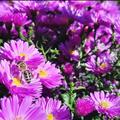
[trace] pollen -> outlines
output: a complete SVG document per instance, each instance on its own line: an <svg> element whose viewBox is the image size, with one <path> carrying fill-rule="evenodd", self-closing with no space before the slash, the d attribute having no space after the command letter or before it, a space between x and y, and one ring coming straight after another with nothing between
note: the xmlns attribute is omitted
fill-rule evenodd
<svg viewBox="0 0 120 120"><path fill-rule="evenodd" d="M76 50L71 50L68 52L72 55L79 55L78 51Z"/></svg>
<svg viewBox="0 0 120 120"><path fill-rule="evenodd" d="M100 102L100 106L105 109L109 108L111 105L112 104L108 101L107 101L104 100Z"/></svg>
<svg viewBox="0 0 120 120"><path fill-rule="evenodd" d="M18 87L22 85L21 81L17 78L13 78L12 81L12 85L14 85Z"/></svg>
<svg viewBox="0 0 120 120"><path fill-rule="evenodd" d="M21 57L25 57L23 58L28 59L28 56L24 53L20 53L19 56Z"/></svg>
<svg viewBox="0 0 120 120"><path fill-rule="evenodd" d="M48 72L45 70L40 70L39 72L39 76L42 78L46 78L48 76Z"/></svg>
<svg viewBox="0 0 120 120"><path fill-rule="evenodd" d="M106 69L107 65L106 63L102 63L100 66L100 68L104 69L105 67Z"/></svg>
<svg viewBox="0 0 120 120"><path fill-rule="evenodd" d="M54 120L54 118L53 114L48 114L47 116L47 120Z"/></svg>

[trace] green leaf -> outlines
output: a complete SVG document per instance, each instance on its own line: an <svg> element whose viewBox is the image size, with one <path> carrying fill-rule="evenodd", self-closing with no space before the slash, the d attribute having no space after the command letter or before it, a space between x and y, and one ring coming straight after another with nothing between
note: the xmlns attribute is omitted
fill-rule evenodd
<svg viewBox="0 0 120 120"><path fill-rule="evenodd" d="M64 102L72 111L74 110L74 106L76 95L76 93L70 94L71 93L66 93L61 95Z"/></svg>

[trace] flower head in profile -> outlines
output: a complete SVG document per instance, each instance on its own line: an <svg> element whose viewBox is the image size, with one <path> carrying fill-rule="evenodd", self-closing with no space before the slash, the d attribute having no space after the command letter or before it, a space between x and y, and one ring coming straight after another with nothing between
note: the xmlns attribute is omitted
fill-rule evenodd
<svg viewBox="0 0 120 120"><path fill-rule="evenodd" d="M29 23L30 21L27 20L27 16L24 14L20 13L16 13L15 15L14 13L13 19L13 23L16 24L14 25L18 27L23 26Z"/></svg>
<svg viewBox="0 0 120 120"><path fill-rule="evenodd" d="M34 45L29 45L28 42L25 42L21 40L15 41L16 40L11 40L10 43L4 43L4 48L3 46L0 50L0 53L1 59L6 59L12 61L14 61L15 59L16 63L20 61L24 61L28 66L30 69L34 69L37 68L38 65L43 61L44 61L44 57L40 54L42 53L39 53L38 49L36 49Z"/></svg>
<svg viewBox="0 0 120 120"><path fill-rule="evenodd" d="M40 98L38 102L37 101L37 105L41 111L41 115L45 117L43 118L40 116L40 118L42 118L41 120L71 120L71 117L70 112L66 106L64 105L62 105L61 101L55 99L49 98Z"/></svg>
<svg viewBox="0 0 120 120"><path fill-rule="evenodd" d="M54 88L59 86L63 83L61 82L62 76L59 69L55 67L55 64L51 64L50 62L44 62L42 63L38 66L38 67L36 71L38 77L42 83L42 84L48 88Z"/></svg>
<svg viewBox="0 0 120 120"><path fill-rule="evenodd" d="M85 116L89 114L94 111L95 106L94 108L94 102L88 98L81 98L83 99L78 98L76 102L76 111L78 115Z"/></svg>
<svg viewBox="0 0 120 120"><path fill-rule="evenodd" d="M107 93L106 93L102 91L98 92L95 92L90 94L91 98L95 105L96 110L100 113L105 114L109 117L119 117L120 115L120 99L119 95L118 97L114 95Z"/></svg>
<svg viewBox="0 0 120 120"><path fill-rule="evenodd" d="M22 73L14 62L10 63L9 61L3 60L2 60L0 64L0 73L3 79L2 78L0 82L6 86L6 87L10 92L10 94L17 94L19 96L25 97L27 94L27 96L38 97L41 95L42 90L42 86L40 81L34 77L34 75L30 70L30 72L32 75L30 79L29 78L29 82L26 77L25 79L25 75Z"/></svg>
<svg viewBox="0 0 120 120"><path fill-rule="evenodd" d="M35 120L39 119L38 112L39 112L37 108L32 107L32 98L30 97L25 97L21 102L21 99L17 96L12 96L14 97L7 98L3 98L1 101L1 105L0 116L0 120Z"/></svg>

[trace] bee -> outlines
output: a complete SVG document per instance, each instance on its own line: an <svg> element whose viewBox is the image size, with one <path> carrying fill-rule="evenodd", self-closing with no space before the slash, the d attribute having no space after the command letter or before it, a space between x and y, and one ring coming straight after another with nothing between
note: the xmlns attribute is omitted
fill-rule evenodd
<svg viewBox="0 0 120 120"><path fill-rule="evenodd" d="M30 83L33 76L32 74L28 68L25 62L21 61L17 63L17 65L22 74L21 78L22 77L27 81L25 82Z"/></svg>
<svg viewBox="0 0 120 120"><path fill-rule="evenodd" d="M19 61L17 64L18 67L20 71L24 71L28 69L26 63L22 61Z"/></svg>
<svg viewBox="0 0 120 120"><path fill-rule="evenodd" d="M32 78L32 73L28 70L26 70L22 72L25 80L26 80L27 83L30 83Z"/></svg>

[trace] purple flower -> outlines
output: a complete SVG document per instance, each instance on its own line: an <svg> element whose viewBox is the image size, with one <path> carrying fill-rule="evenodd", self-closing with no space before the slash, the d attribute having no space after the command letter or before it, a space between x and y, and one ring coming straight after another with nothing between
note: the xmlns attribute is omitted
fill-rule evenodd
<svg viewBox="0 0 120 120"><path fill-rule="evenodd" d="M84 9L90 6L91 8L95 7L98 2L94 1L73 1L75 0L68 2L77 9L79 9L84 8Z"/></svg>
<svg viewBox="0 0 120 120"><path fill-rule="evenodd" d="M95 106L96 110L100 113L105 114L109 117L120 117L120 97L115 96L111 94L107 93L106 94L102 91L100 92L95 92L90 94L91 98L95 104Z"/></svg>
<svg viewBox="0 0 120 120"><path fill-rule="evenodd" d="M84 49L86 53L90 53L91 51L92 50L93 50L95 46L94 47L94 43L95 41L93 35L94 37L94 32L91 32L87 38L86 36L85 43L84 42L85 46Z"/></svg>
<svg viewBox="0 0 120 120"><path fill-rule="evenodd" d="M0 66L0 72L2 76L5 79L1 79L1 81L0 82L5 85L10 92L12 94L16 94L20 96L25 97L26 95L34 97L39 97L41 94L42 90L41 81L40 83L39 79L37 79L35 78L33 73L32 72L31 70L30 73L32 74L32 78L31 76L29 83L26 79L24 75L23 71L20 71L16 64L16 63L13 62L11 63L5 60L2 60Z"/></svg>
<svg viewBox="0 0 120 120"><path fill-rule="evenodd" d="M39 114L39 109L37 108L32 107L32 98L30 97L25 97L21 102L21 98L20 100L17 96L12 96L14 97L7 98L3 98L1 101L1 105L0 116L0 120L9 120L7 119L12 120L35 120L39 119L38 112Z"/></svg>
<svg viewBox="0 0 120 120"><path fill-rule="evenodd" d="M39 64L43 61L44 61L44 57L39 53L38 49L36 49L34 45L30 45L29 47L28 42L25 42L21 40L16 41L12 40L11 40L9 44L8 43L4 43L4 48L3 46L0 50L0 55L2 59L6 59L12 61L14 61L15 59L16 63L20 61L24 61L28 66L31 69L36 69Z"/></svg>
<svg viewBox="0 0 120 120"><path fill-rule="evenodd" d="M13 12L9 4L6 3L8 2L0 2L0 10L1 8L0 17L0 22L11 22L13 17Z"/></svg>
<svg viewBox="0 0 120 120"><path fill-rule="evenodd" d="M36 11L34 10L39 10L40 8L40 6L41 2L33 1L14 1L14 10L17 11L21 12L25 12L29 13L30 11L31 10Z"/></svg>
<svg viewBox="0 0 120 120"><path fill-rule="evenodd" d="M103 74L108 72L112 69L112 65L111 54L108 52L104 52L106 53L103 53L97 56L96 55L92 55L87 59L86 68L87 70L92 72L98 75L99 74Z"/></svg>
<svg viewBox="0 0 120 120"><path fill-rule="evenodd" d="M89 114L94 111L95 105L94 107L94 102L88 98L81 98L83 99L78 98L76 102L76 110L77 114L81 116L85 116Z"/></svg>
<svg viewBox="0 0 120 120"><path fill-rule="evenodd" d="M79 22L75 21L73 24L72 23L68 29L67 33L70 35L78 34L82 33L83 24L82 24Z"/></svg>
<svg viewBox="0 0 120 120"><path fill-rule="evenodd" d="M66 41L65 43L61 43L59 47L59 48L62 53L62 55L69 59L77 61L79 60L79 53L77 49L75 48L76 44L73 44L75 43L71 40L72 41Z"/></svg>
<svg viewBox="0 0 120 120"><path fill-rule="evenodd" d="M81 1L83 2L79 1L67 1L63 7L64 11L64 13L67 17L68 16L69 19L73 20L78 21L83 24L88 24L92 22L91 16L89 10L86 9L90 7L91 9L95 7L98 2L94 1L96 2L92 1L93 2L89 1Z"/></svg>
<svg viewBox="0 0 120 120"><path fill-rule="evenodd" d="M69 75L71 75L74 70L72 69L74 69L72 64L68 63L67 62L64 66L64 72Z"/></svg>
<svg viewBox="0 0 120 120"><path fill-rule="evenodd" d="M29 23L30 21L27 20L27 16L24 14L19 13L15 13L13 17L13 24L14 22L15 26L20 27L25 25Z"/></svg>
<svg viewBox="0 0 120 120"><path fill-rule="evenodd" d="M108 12L112 14L119 13L119 7L117 1L104 1L101 5L101 10L105 11L107 14ZM114 12L113 10L114 8Z"/></svg>
<svg viewBox="0 0 120 120"><path fill-rule="evenodd" d="M68 18L64 15L53 15L55 16L51 15L46 15L48 14L44 15L39 15L37 18L37 24L42 25L49 26L53 26L51 27L56 26L54 27L58 26L67 25L68 23ZM49 22L50 21L52 22Z"/></svg>
<svg viewBox="0 0 120 120"><path fill-rule="evenodd" d="M99 53L109 49L111 47L112 43L111 36L112 38L112 29L102 25L100 25L96 32L96 33L92 31L92 33L91 31L87 37L86 36L85 43L85 48L84 48L86 53L92 52L94 48L95 50L96 48L97 53L98 51ZM95 39L94 37L95 34Z"/></svg>
<svg viewBox="0 0 120 120"><path fill-rule="evenodd" d="M71 117L70 112L66 106L64 105L62 105L61 101L55 99L49 98L44 99L46 98L40 98L38 102L37 101L37 106L38 106L42 113L41 113L43 117L40 116L41 120L71 120Z"/></svg>
<svg viewBox="0 0 120 120"><path fill-rule="evenodd" d="M38 77L42 83L42 84L48 88L54 88L60 86L62 84L61 79L63 78L59 69L55 67L55 64L51 64L50 62L45 62L41 63L38 67L36 71Z"/></svg>

